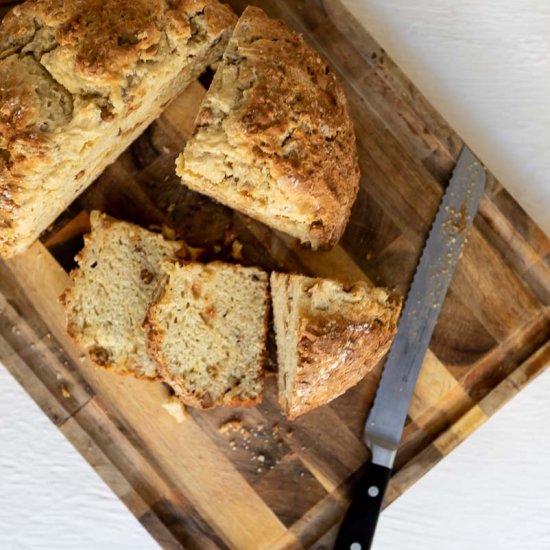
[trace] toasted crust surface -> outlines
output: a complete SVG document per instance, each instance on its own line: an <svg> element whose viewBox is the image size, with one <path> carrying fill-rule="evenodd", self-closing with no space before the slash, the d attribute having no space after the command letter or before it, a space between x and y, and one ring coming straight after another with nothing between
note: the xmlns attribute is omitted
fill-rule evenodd
<svg viewBox="0 0 550 550"><path fill-rule="evenodd" d="M9 256L24 250L84 188L88 186L161 111L165 105L209 65L220 58L236 18L228 8L213 0L28 0L7 14L0 25L0 255Z"/></svg>
<svg viewBox="0 0 550 550"><path fill-rule="evenodd" d="M210 264L165 262L164 267L167 278L147 314L147 328L149 332L149 353L155 358L159 374L174 390L184 404L197 408L206 409L218 406L246 407L258 404L263 399L263 370L266 354L267 321L269 300L267 274L259 269L216 262Z"/></svg>
<svg viewBox="0 0 550 550"><path fill-rule="evenodd" d="M331 401L359 382L376 364L387 351L396 332L402 301L400 297L391 294L385 289L371 287L362 281L348 287L330 280L274 273L271 277L273 304L279 361L279 400L285 414L292 419Z"/></svg>
<svg viewBox="0 0 550 550"><path fill-rule="evenodd" d="M157 378L156 364L147 354L147 334L143 325L148 307L162 276L161 262L168 258L175 258L182 243L166 240L159 234L153 233L133 224L116 220L94 210L91 215L91 233L85 239L85 246L77 257L79 267L71 272L72 286L60 297L66 311L68 332L97 366L114 370L117 374L129 374L143 378Z"/></svg>
<svg viewBox="0 0 550 550"><path fill-rule="evenodd" d="M198 115L196 133L178 160L177 171L185 184L297 238L315 248L335 244L343 232L358 190L359 172L354 130L341 84L328 66L300 35L290 30L283 21L270 19L258 8L248 7L239 20L214 80Z"/></svg>

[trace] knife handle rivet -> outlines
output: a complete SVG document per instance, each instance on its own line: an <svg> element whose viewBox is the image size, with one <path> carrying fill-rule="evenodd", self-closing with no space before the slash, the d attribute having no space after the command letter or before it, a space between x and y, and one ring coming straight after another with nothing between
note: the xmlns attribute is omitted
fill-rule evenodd
<svg viewBox="0 0 550 550"><path fill-rule="evenodd" d="M350 550L362 550L362 547L360 543L356 542L355 542L350 545Z"/></svg>
<svg viewBox="0 0 550 550"><path fill-rule="evenodd" d="M367 493L370 497L374 498L378 496L380 491L379 492L379 488L373 485L369 487Z"/></svg>

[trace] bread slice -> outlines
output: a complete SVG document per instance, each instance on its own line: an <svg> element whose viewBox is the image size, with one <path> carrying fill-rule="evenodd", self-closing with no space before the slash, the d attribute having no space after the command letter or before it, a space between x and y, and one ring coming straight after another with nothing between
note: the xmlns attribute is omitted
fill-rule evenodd
<svg viewBox="0 0 550 550"><path fill-rule="evenodd" d="M160 374L185 404L202 409L218 406L250 406L261 402L263 394L263 369L266 352L268 303L268 276L262 271L255 268L213 262L209 264L189 263L185 265L165 263L164 268L168 276L163 289L149 309L148 320L150 353L156 360Z"/></svg>
<svg viewBox="0 0 550 550"><path fill-rule="evenodd" d="M161 276L160 263L167 258L174 258L181 244L165 240L161 235L153 233L130 223L118 221L94 210L91 215L91 234L85 238L85 247L77 257L79 267L70 274L74 285L64 293L61 300L66 309L68 332L79 344L96 365L109 368L120 374L130 373L138 377L155 378L157 374L155 363L147 354L147 334L143 325L148 307Z"/></svg>
<svg viewBox="0 0 550 550"><path fill-rule="evenodd" d="M283 21L270 19L259 8L247 7L239 20L197 118L195 132L177 161L177 172L184 184L299 240L316 248L334 245L343 232L358 190L359 172L354 132L342 87L329 67L301 36L289 29Z"/></svg>
<svg viewBox="0 0 550 550"><path fill-rule="evenodd" d="M381 288L373 288L364 282L358 282L348 287L332 280L311 278L303 276L272 273L271 278L271 289L279 371L278 378L280 405L288 418L292 419L331 401L359 382L376 364L387 351L395 334L402 303L402 299Z"/></svg>
<svg viewBox="0 0 550 550"><path fill-rule="evenodd" d="M160 113L171 100L182 91L210 64L220 59L236 19L230 9L212 0L30 0L12 9L0 23L0 255L10 256L25 250L39 235Z"/></svg>

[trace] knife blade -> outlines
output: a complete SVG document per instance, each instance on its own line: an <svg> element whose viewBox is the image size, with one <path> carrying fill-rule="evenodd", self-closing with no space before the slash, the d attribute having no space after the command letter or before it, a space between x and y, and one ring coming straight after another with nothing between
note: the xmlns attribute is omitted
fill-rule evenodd
<svg viewBox="0 0 550 550"><path fill-rule="evenodd" d="M364 426L364 438L372 456L355 488L350 507L340 528L335 545L336 550L367 550L371 545L384 496L402 434L414 388L437 320L470 226L477 211L485 186L485 170L473 153L464 145L438 210L425 245L399 321L397 333L388 355L374 401Z"/></svg>

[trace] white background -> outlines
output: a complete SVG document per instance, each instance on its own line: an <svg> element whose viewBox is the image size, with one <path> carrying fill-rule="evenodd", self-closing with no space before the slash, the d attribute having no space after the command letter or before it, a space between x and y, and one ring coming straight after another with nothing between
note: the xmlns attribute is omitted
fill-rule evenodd
<svg viewBox="0 0 550 550"><path fill-rule="evenodd" d="M529 213L550 234L550 3L546 0L413 0L345 0L346 4ZM550 546L550 370L515 399L381 515L375 548L381 550L547 550ZM0 366L0 549L143 550L159 547L3 368Z"/></svg>

